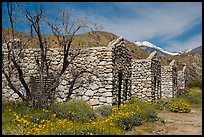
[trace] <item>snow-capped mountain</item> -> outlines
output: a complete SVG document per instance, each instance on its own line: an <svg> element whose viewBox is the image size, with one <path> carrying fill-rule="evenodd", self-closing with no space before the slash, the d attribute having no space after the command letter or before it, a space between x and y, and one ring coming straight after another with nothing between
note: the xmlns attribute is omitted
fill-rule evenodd
<svg viewBox="0 0 204 137"><path fill-rule="evenodd" d="M188 53L192 51L192 49L188 49L181 52L182 53Z"/></svg>
<svg viewBox="0 0 204 137"><path fill-rule="evenodd" d="M198 46L200 47L197 47L191 50L190 52L201 52L202 54L202 46Z"/></svg>
<svg viewBox="0 0 204 137"><path fill-rule="evenodd" d="M137 42L132 42L134 43L140 47L140 48L144 49L149 52L152 53L150 52L157 51L158 55L165 56L166 55L170 55L174 56L175 55L179 55L180 53L173 52L169 52L151 43L147 41L139 42L141 41L135 41Z"/></svg>
<svg viewBox="0 0 204 137"><path fill-rule="evenodd" d="M188 49L181 52L181 54L187 53L198 52L202 53L202 46L200 46L192 49Z"/></svg>

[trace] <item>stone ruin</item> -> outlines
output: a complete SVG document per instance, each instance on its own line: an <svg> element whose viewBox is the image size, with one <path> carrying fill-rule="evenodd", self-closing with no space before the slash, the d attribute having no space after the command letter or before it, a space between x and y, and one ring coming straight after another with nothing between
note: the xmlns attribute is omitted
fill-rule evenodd
<svg viewBox="0 0 204 137"><path fill-rule="evenodd" d="M162 66L161 69L161 88L162 98L169 97L175 97L177 95L178 87L177 87L178 85L177 80L178 72L175 60L172 60L170 64L168 65L170 66Z"/></svg>
<svg viewBox="0 0 204 137"><path fill-rule="evenodd" d="M82 99L87 102L92 106L109 105L122 103L126 100L130 99L131 83L131 57L129 54L123 38L118 38L117 40L112 42L106 47L95 47L84 49L78 49L71 51L71 55L68 60L72 62L63 75L60 80L60 84L56 90L58 91L55 97L56 97L57 102L65 102L69 98L78 98ZM37 56L41 49L24 49L24 53L23 58L19 61L20 65L24 73L26 82L32 87L31 83L36 83L32 81L36 81L38 79L32 79L39 77L37 66L35 60L35 56ZM52 73L58 71L62 66L62 61L63 53L62 49L49 49L48 56L53 55L48 59L52 60L50 66L50 72ZM9 99L19 99L19 96L10 89L4 75L2 75L2 95ZM12 71L12 82L14 82L20 92L25 95L25 91L22 85L18 79L17 72L14 68ZM4 65L7 72L9 67L7 61L7 57L8 51L3 51L4 57ZM74 58L74 60L71 59Z"/></svg>
<svg viewBox="0 0 204 137"><path fill-rule="evenodd" d="M156 52L151 53L149 57L145 59L139 60L132 59L125 41L122 37L112 42L106 47L94 47L83 49L75 49L71 51L68 60L70 65L60 79L58 88L56 90L55 98L57 102L65 102L70 98L78 98L88 102L91 106L96 107L104 105L118 105L126 102L133 96L152 102L161 98L164 96L173 97L177 94L177 69L174 59L169 66L161 66L159 57L158 57ZM19 61L19 63L24 73L25 79L32 91L35 91L33 83L38 83L38 78L39 76L35 60L35 56L39 55L40 49L35 49L25 48L23 51L23 55ZM48 58L51 62L49 69L50 73L54 76L55 72L59 71L62 67L63 50L58 48L50 48L48 51ZM17 72L12 66L12 64L8 64L7 57L8 51L4 50L3 53L4 57L3 62L6 71L12 70L11 80L14 82L20 92L24 94L25 90L24 88L18 79ZM21 98L9 87L4 75L2 73L2 96L8 99L13 99L17 100ZM185 72L186 68L182 70Z"/></svg>
<svg viewBox="0 0 204 137"><path fill-rule="evenodd" d="M184 65L182 70L180 71L178 71L178 91L179 93L178 94L188 95L188 73L186 65Z"/></svg>
<svg viewBox="0 0 204 137"><path fill-rule="evenodd" d="M135 96L139 98L144 99L147 101L152 102L161 98L161 66L159 57L157 55L156 51L154 52L152 52L147 59L137 60L132 60L132 96Z"/></svg>

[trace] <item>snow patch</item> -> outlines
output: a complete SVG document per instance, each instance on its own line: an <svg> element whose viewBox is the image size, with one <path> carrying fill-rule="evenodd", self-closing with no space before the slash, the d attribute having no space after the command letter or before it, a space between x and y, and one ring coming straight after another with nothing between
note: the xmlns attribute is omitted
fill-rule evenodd
<svg viewBox="0 0 204 137"><path fill-rule="evenodd" d="M139 46L144 46L156 49L161 51L162 52L167 54L170 55L174 56L175 55L179 55L179 53L174 53L166 51L163 49L147 41L143 41L143 42L138 41L136 42L132 42Z"/></svg>

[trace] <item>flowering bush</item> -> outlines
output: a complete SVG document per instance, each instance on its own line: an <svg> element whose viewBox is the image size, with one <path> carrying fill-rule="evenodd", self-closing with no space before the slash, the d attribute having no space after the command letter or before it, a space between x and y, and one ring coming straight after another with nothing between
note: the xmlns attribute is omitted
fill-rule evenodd
<svg viewBox="0 0 204 137"><path fill-rule="evenodd" d="M188 103L185 99L181 98L175 98L177 99L173 99L170 103L169 108L169 110L173 112L186 113L190 112L191 110L189 102Z"/></svg>
<svg viewBox="0 0 204 137"><path fill-rule="evenodd" d="M86 122L90 120L95 120L99 117L98 116L93 108L87 103L82 100L69 100L71 101L61 104L56 104L52 106L52 111L55 112L58 117L62 118L66 118L70 120L74 120L82 122Z"/></svg>
<svg viewBox="0 0 204 137"><path fill-rule="evenodd" d="M135 97L134 97L128 102L131 104L133 104L139 106L143 111L142 116L144 117L145 121L149 121L152 122L158 120L157 114L155 110L156 110L156 107L153 105L141 99L139 99Z"/></svg>
<svg viewBox="0 0 204 137"><path fill-rule="evenodd" d="M100 113L102 116L107 117L110 115L111 115L113 106L109 105L104 105L102 106L101 106L95 109L99 112L97 113Z"/></svg>
<svg viewBox="0 0 204 137"><path fill-rule="evenodd" d="M132 126L141 125L144 120L144 117L142 115L143 111L137 106L132 104L124 104L126 105L121 105L118 107L113 108L112 113L113 114L109 116L109 119L113 119L111 120L117 125L123 129L127 130L131 128Z"/></svg>
<svg viewBox="0 0 204 137"><path fill-rule="evenodd" d="M22 103L11 103L4 106L2 113L2 127L5 134L10 134L14 135L18 134L33 135L90 135L107 135L124 134L124 130L127 130L134 126L139 125L148 120L148 115L144 113L150 113L145 108L135 104L125 104L118 107L113 107L110 114L110 108L108 112L108 116L101 119L97 119L97 114L87 103L78 101L74 101L68 102L64 104L58 105L54 105L51 110L35 108L35 107L28 106ZM74 115L71 114L74 112Z"/></svg>
<svg viewBox="0 0 204 137"><path fill-rule="evenodd" d="M30 115L31 112L29 112L25 115L18 113L13 109L9 108L11 107L7 107L3 109L2 116L2 126L4 130L5 134L20 135L24 134L25 135L77 135L98 135L105 134L103 135L116 134L123 134L122 130L112 123L108 123L108 121L102 120L98 121L94 121L90 120L88 122L84 123L79 122L57 117L55 113L51 112L50 110L46 110L44 109L40 111L33 110L35 108L32 108L32 114L39 115L43 113L47 113L49 115L50 119L46 119L45 117L41 117L43 118L37 120L33 120L33 116ZM31 108L27 106L29 108L24 108L26 109Z"/></svg>

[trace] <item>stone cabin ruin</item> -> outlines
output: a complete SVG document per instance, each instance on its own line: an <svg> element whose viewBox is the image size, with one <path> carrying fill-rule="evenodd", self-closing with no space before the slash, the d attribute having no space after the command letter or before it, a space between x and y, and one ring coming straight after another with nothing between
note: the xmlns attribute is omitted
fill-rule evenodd
<svg viewBox="0 0 204 137"><path fill-rule="evenodd" d="M82 99L87 102L92 106L96 107L102 105L111 105L123 103L130 98L131 84L131 57L125 44L125 40L121 37L111 43L106 47L95 47L84 49L76 49L70 52L72 54L68 60L72 62L61 78L60 84L56 90L58 91L55 97L58 102L65 102L69 98L78 98ZM35 56L41 51L38 49L24 49L24 54L22 58L19 62L21 66L24 73L26 82L30 85L31 88L37 87L32 85L32 84L37 82L37 77L39 77L37 66L35 60ZM63 53L62 49L49 49L48 53L48 57L51 61L50 68L50 73L57 71L62 67L62 61ZM4 75L2 75L2 94L5 98L12 99L19 99L19 96L10 89ZM12 82L14 82L18 89L23 95L25 91L24 88L18 79L17 72L14 68L12 71ZM7 56L8 51L4 50L3 52L4 56L4 63L5 69L8 73L9 66L10 67L7 61ZM35 89L30 89L33 91L38 91Z"/></svg>
<svg viewBox="0 0 204 137"><path fill-rule="evenodd" d="M71 51L68 60L70 65L60 79L55 98L57 102L65 102L71 98L78 98L88 102L91 106L96 107L104 105L118 105L126 102L133 96L152 102L161 98L164 96L170 97L174 97L177 92L177 76L179 75L179 80L184 78L186 80L187 73L186 73L186 66L181 73L177 74L177 69L174 59L169 66L161 66L159 57L158 57L156 52L151 53L148 58L140 60L133 59L131 55L124 39L121 37L111 42L107 47L94 47L83 49L75 49ZM19 63L24 73L25 80L28 84L33 94L37 94L37 91L39 75L35 59L38 54L39 56L40 48L24 48L23 54L20 58ZM62 67L63 49L55 48L50 48L47 54L47 58L52 61L49 68L50 76L54 77L55 72L59 71ZM25 89L18 79L17 70L14 69L12 64L8 64L8 52L5 47L3 51L3 65L6 71L12 70L11 80L22 94L25 94ZM2 76L2 96L7 99L13 99L17 100L21 98L12 90L11 90L3 73Z"/></svg>
<svg viewBox="0 0 204 137"><path fill-rule="evenodd" d="M162 98L169 97L175 97L177 95L178 87L177 87L178 85L177 80L178 72L175 60L172 60L170 64L167 66L162 66L161 69L161 88Z"/></svg>
<svg viewBox="0 0 204 137"><path fill-rule="evenodd" d="M180 71L178 71L178 90L179 94L188 95L188 73L186 65L184 65L182 70Z"/></svg>
<svg viewBox="0 0 204 137"><path fill-rule="evenodd" d="M154 102L156 100L161 98L161 66L159 57L157 55L156 51L150 54L148 58L140 60L132 60L132 96L134 96L145 100L150 102Z"/></svg>

